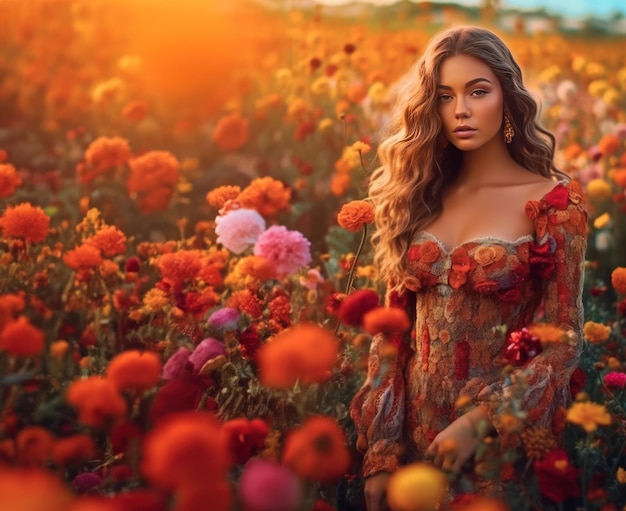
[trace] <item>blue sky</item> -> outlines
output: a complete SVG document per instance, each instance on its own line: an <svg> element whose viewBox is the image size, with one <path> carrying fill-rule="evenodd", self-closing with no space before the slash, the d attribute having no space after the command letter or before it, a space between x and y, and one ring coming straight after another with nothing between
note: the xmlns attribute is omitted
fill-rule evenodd
<svg viewBox="0 0 626 511"><path fill-rule="evenodd" d="M571 16L590 16L603 17L611 15L613 12L618 11L626 15L626 0L501 0L502 6L507 7L531 8L544 7L550 12ZM351 0L317 0L319 4L337 5L349 2ZM393 3L398 0L360 0L370 3L384 5ZM480 5L482 0L457 0L457 3L469 5Z"/></svg>

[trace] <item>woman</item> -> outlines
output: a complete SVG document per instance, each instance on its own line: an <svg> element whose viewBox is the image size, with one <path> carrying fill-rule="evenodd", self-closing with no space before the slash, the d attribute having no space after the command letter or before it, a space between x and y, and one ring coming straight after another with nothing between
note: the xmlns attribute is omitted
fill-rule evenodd
<svg viewBox="0 0 626 511"><path fill-rule="evenodd" d="M569 379L578 362L582 344L582 290L587 218L581 190L553 165L554 137L537 123L538 107L523 84L521 71L506 45L493 32L475 27L454 27L435 35L398 94L397 115L379 149L380 167L372 173L369 194L375 208L374 259L388 285L388 304L406 307L416 326L410 337L389 340L379 336L372 341L367 379L351 404L351 414L358 432L357 448L364 453L363 470L368 511L384 510L387 479L402 461L429 460L446 470L459 471L473 456L483 434L496 434L504 445L506 436L498 417L512 389L504 384L502 358L506 340L501 327L511 333L533 323L541 310L545 322L568 331L567 341L547 347L523 367L527 387L521 401L531 424L551 429L569 403ZM460 416L454 405L460 396L473 400L474 408ZM398 348L389 355L388 342Z"/></svg>

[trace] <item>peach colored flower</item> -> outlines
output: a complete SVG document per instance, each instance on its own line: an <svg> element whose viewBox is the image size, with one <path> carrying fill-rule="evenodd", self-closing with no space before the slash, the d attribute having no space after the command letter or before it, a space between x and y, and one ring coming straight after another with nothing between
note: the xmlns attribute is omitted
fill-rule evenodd
<svg viewBox="0 0 626 511"><path fill-rule="evenodd" d="M214 143L223 151L233 151L239 149L245 145L249 138L250 129L249 124L249 120L237 113L233 113L224 116L218 121L213 131L211 138Z"/></svg>
<svg viewBox="0 0 626 511"><path fill-rule="evenodd" d="M164 209L168 204L170 199L173 194L179 179L179 163L174 155L166 151L150 151L140 156L129 160L130 174L126 184L129 193L139 200L140 208L143 213L150 213Z"/></svg>
<svg viewBox="0 0 626 511"><path fill-rule="evenodd" d="M22 180L15 168L12 164L0 164L0 198L12 195L18 187L22 184Z"/></svg>
<svg viewBox="0 0 626 511"><path fill-rule="evenodd" d="M357 232L363 228L367 224L373 222L374 218L374 209L372 204L366 201L360 200L355 200L343 205L337 217L338 224L343 228L352 232Z"/></svg>
<svg viewBox="0 0 626 511"><path fill-rule="evenodd" d="M607 134L602 137L598 143L598 147L603 156L609 156L615 153L619 149L621 144L620 140L618 136L614 134Z"/></svg>
<svg viewBox="0 0 626 511"><path fill-rule="evenodd" d="M8 206L0 218L0 229L5 237L16 238L20 238L27 242L31 242L36 243L44 241L48 233L50 219L40 207L34 207L29 203L22 203L16 206Z"/></svg>
<svg viewBox="0 0 626 511"><path fill-rule="evenodd" d="M286 211L290 210L291 191L287 186L280 181L270 177L261 177L253 180L238 196L237 200L243 208L254 209L265 217L274 217L279 211Z"/></svg>
<svg viewBox="0 0 626 511"><path fill-rule="evenodd" d="M150 351L144 351L131 350L124 351L114 356L107 366L106 374L108 379L115 384L120 391L126 391L143 392L155 386L159 380L162 366L161 358L157 353Z"/></svg>

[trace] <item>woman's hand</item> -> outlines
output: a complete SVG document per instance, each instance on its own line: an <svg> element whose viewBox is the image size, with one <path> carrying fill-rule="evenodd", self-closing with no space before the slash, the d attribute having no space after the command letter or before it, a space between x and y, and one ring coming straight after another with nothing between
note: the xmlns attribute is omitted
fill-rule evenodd
<svg viewBox="0 0 626 511"><path fill-rule="evenodd" d="M458 418L436 436L425 452L425 458L432 460L433 464L445 471L459 472L464 464L475 454L481 440L478 429L479 421L488 420L487 412L481 407L477 407Z"/></svg>
<svg viewBox="0 0 626 511"><path fill-rule="evenodd" d="M386 501L386 492L387 484L391 474L387 472L380 472L372 476L368 477L365 481L364 491L367 511L384 511L388 509Z"/></svg>

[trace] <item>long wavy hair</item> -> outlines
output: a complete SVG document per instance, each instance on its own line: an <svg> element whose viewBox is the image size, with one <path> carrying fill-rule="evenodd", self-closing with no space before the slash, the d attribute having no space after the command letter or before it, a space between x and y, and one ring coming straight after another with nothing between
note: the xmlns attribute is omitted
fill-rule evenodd
<svg viewBox="0 0 626 511"><path fill-rule="evenodd" d="M444 30L433 37L422 56L399 84L394 111L382 134L377 156L381 165L372 172L369 182L369 198L374 204L376 229L372 237L374 260L382 277L390 286L390 290L404 290L405 256L414 235L442 212L442 192L456 177L462 161L462 152L446 142L437 108L437 93L440 67L443 60L449 57L463 54L478 58L490 67L500 82L504 98L504 108L515 131L513 142L507 146L512 158L518 163L531 171L544 176L568 176L554 166L555 137L538 123L539 107L524 85L521 70L508 48L501 39L489 30L471 26L459 26Z"/></svg>

